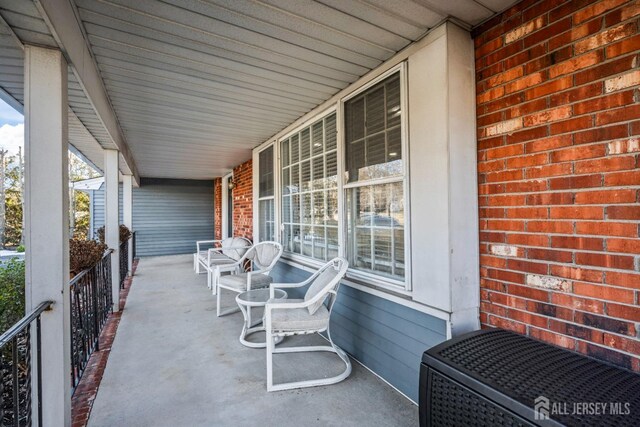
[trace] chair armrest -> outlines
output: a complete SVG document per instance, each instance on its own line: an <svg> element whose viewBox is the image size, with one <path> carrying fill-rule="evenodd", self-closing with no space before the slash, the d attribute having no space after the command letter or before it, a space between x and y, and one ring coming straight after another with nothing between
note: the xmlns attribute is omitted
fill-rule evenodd
<svg viewBox="0 0 640 427"><path fill-rule="evenodd" d="M200 252L200 245L203 244L214 244L217 242L221 242L221 240L202 240L200 241L196 241L197 248L197 252Z"/></svg>
<svg viewBox="0 0 640 427"><path fill-rule="evenodd" d="M304 284L306 283L303 282L299 283L272 283L271 282L270 287L274 288L295 288L300 287L306 285Z"/></svg>
<svg viewBox="0 0 640 427"><path fill-rule="evenodd" d="M311 305L311 300L309 301L303 301L294 303L288 302L267 302L265 306L265 312L270 311L274 309L290 309L305 308Z"/></svg>

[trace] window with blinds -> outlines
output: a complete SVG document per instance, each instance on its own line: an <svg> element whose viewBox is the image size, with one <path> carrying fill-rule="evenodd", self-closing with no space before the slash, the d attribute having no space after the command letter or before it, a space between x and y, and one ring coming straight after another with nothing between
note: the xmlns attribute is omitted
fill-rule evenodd
<svg viewBox="0 0 640 427"><path fill-rule="evenodd" d="M324 261L332 258L338 255L338 183L336 125L336 114L332 113L280 142L281 156L282 214L282 242L286 252L297 254Z"/></svg>
<svg viewBox="0 0 640 427"><path fill-rule="evenodd" d="M274 146L272 145L259 153L258 162L258 216L259 230L258 235L259 241L271 241L275 240L274 184Z"/></svg>
<svg viewBox="0 0 640 427"><path fill-rule="evenodd" d="M345 122L345 154L346 176L345 190L348 228L347 250L351 267L404 281L405 270L404 239L404 165L402 157L401 125L402 121L400 73L397 73L345 102L344 118Z"/></svg>

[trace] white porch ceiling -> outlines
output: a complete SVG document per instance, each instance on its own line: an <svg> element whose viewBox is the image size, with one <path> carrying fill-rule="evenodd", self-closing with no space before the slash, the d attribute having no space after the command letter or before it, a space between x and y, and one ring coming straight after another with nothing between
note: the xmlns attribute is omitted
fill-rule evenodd
<svg viewBox="0 0 640 427"><path fill-rule="evenodd" d="M141 175L149 177L204 179L220 176L249 157L252 149L423 35L432 27L450 16L472 27L513 4L514 0L164 0L68 0L74 3L109 97ZM0 13L21 40L41 44L55 43L30 1L0 0ZM79 119L100 144L104 136L90 105L83 103L82 89L70 83L70 106ZM27 5L15 11L17 3Z"/></svg>
<svg viewBox="0 0 640 427"><path fill-rule="evenodd" d="M58 47L34 4L30 1L0 0L0 15L2 19L0 23L0 88L5 94L4 99L21 111L24 101L24 71L23 64L24 60L23 43L29 43L49 47ZM103 157L102 148L116 148L94 111L81 86L70 68L68 76L69 130L69 142L77 152L101 171L103 164ZM126 163L122 161L122 171L129 173ZM16 101L11 103L11 98Z"/></svg>

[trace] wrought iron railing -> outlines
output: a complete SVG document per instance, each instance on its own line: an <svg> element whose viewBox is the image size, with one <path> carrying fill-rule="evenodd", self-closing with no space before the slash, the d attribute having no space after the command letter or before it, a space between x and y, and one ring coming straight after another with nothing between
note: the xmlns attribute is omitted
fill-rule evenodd
<svg viewBox="0 0 640 427"><path fill-rule="evenodd" d="M120 288L123 289L124 287L124 283L128 273L128 268L129 264L128 260L129 246L129 239L128 239L120 243L119 254L119 273L120 277L119 278Z"/></svg>
<svg viewBox="0 0 640 427"><path fill-rule="evenodd" d="M70 283L71 315L71 372L72 388L76 387L83 373L90 356L94 351L99 350L99 339L100 333L109 315L112 311L113 303L111 283L111 258L112 250L107 250L99 262L89 269L85 270L73 278Z"/></svg>
<svg viewBox="0 0 640 427"><path fill-rule="evenodd" d="M2 406L0 408L0 426L31 427L33 414L32 399L32 374L37 375L37 401L36 412L39 426L42 426L42 414L41 401L42 393L41 334L40 317L43 312L51 307L53 302L47 301L42 303L0 336L0 390ZM35 332L35 352L31 351L32 344L31 333ZM31 355L35 355L35 373Z"/></svg>
<svg viewBox="0 0 640 427"><path fill-rule="evenodd" d="M132 240L132 259L135 260L137 255L136 252L136 231L133 231L132 234L131 238Z"/></svg>

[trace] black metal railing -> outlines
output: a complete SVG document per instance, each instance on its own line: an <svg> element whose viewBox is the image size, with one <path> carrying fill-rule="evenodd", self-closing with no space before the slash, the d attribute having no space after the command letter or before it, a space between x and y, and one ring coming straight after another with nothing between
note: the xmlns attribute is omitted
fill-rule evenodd
<svg viewBox="0 0 640 427"><path fill-rule="evenodd" d="M39 426L42 426L42 414L41 399L42 395L41 358L41 327L40 320L41 314L52 306L53 301L47 301L42 303L0 336L0 392L2 399L2 403L0 407L0 426L12 426L16 427L31 426L33 413L32 409L32 375L34 371L32 355L36 358L35 374L37 378L37 403L36 412ZM35 332L35 352L31 352L32 341L31 332Z"/></svg>
<svg viewBox="0 0 640 427"><path fill-rule="evenodd" d="M100 261L91 268L83 271L72 279L70 283L71 315L71 372L72 388L76 387L83 373L90 356L94 351L99 350L99 339L100 333L109 315L112 311L113 301L111 283L111 258L112 250L107 250Z"/></svg>
<svg viewBox="0 0 640 427"><path fill-rule="evenodd" d="M136 231L133 231L132 234L131 238L132 240L132 259L135 260L136 258Z"/></svg>
<svg viewBox="0 0 640 427"><path fill-rule="evenodd" d="M120 243L119 252L119 273L120 277L119 278L120 288L123 289L125 280L128 274L128 268L129 264L128 260L129 246L129 238L123 242Z"/></svg>

